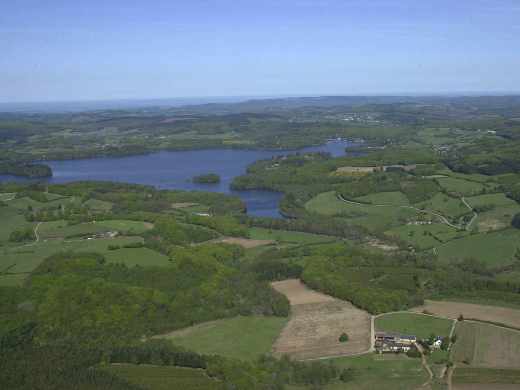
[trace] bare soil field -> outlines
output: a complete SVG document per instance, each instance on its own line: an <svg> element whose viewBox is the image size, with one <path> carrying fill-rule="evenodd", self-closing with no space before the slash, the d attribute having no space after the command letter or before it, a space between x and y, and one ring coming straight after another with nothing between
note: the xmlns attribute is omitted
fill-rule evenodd
<svg viewBox="0 0 520 390"><path fill-rule="evenodd" d="M420 312L424 310L436 315L456 319L461 314L467 319L474 319L502 324L513 327L520 328L520 310L516 309L485 305L458 302L440 301L432 301L426 300L424 305L413 309L411 311Z"/></svg>
<svg viewBox="0 0 520 390"><path fill-rule="evenodd" d="M315 359L327 357L359 354L368 351L371 346L371 319L368 313L355 307L352 304L312 290L306 287L300 280L292 279L272 283L273 288L287 296L291 304L291 318L276 341L273 346L273 354L278 357L286 353L296 360ZM349 340L343 343L339 342L339 336L344 332L348 334Z"/></svg>

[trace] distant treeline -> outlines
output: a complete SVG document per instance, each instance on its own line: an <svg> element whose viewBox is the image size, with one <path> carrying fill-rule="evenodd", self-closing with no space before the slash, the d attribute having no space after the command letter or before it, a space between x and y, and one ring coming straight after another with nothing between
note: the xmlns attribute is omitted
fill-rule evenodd
<svg viewBox="0 0 520 390"><path fill-rule="evenodd" d="M43 164L29 164L14 162L4 161L0 161L0 174L19 176L30 178L42 178L51 177L53 173L51 168L47 165Z"/></svg>

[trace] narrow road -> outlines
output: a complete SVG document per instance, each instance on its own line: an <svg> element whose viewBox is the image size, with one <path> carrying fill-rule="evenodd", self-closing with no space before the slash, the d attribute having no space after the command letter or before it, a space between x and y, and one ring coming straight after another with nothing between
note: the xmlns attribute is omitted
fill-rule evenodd
<svg viewBox="0 0 520 390"><path fill-rule="evenodd" d="M38 230L42 222L38 222L34 229L35 239L36 240L28 244L22 245L26 247L28 246L32 246L38 243L40 239L39 235Z"/></svg>
<svg viewBox="0 0 520 390"><path fill-rule="evenodd" d="M423 367L427 372L429 376L429 379L420 387L424 387L428 385L432 382L434 376L432 371L430 367L427 362L424 352L423 347L418 343L416 343L416 346L421 355L421 362Z"/></svg>
<svg viewBox="0 0 520 390"><path fill-rule="evenodd" d="M473 212L473 216L471 220L466 224L466 230L470 230L469 229L471 225L478 216L477 212L468 204L465 198L466 197L461 197L461 200L464 205L471 211Z"/></svg>

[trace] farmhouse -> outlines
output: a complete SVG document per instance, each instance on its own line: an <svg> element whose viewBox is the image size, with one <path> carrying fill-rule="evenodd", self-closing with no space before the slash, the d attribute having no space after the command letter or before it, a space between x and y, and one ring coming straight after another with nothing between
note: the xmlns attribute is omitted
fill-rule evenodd
<svg viewBox="0 0 520 390"><path fill-rule="evenodd" d="M374 344L376 351L380 353L385 352L406 352L410 350L413 344L417 342L416 336L412 335L407 335L391 332L376 332L375 335L375 344Z"/></svg>

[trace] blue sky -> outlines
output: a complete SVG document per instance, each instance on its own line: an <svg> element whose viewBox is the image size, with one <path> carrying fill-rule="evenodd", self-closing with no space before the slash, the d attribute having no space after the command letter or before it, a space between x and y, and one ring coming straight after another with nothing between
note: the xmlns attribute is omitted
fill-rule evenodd
<svg viewBox="0 0 520 390"><path fill-rule="evenodd" d="M234 0L106 1L2 0L0 24L0 102L217 96L327 95L472 92L520 92L520 0L322 0L250 1Z"/></svg>

